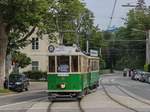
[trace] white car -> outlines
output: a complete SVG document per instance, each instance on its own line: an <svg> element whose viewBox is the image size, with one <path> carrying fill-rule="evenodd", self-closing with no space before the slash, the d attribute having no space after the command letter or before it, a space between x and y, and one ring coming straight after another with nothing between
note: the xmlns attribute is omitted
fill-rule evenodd
<svg viewBox="0 0 150 112"><path fill-rule="evenodd" d="M150 73L148 73L146 78L146 82L149 83L150 83Z"/></svg>
<svg viewBox="0 0 150 112"><path fill-rule="evenodd" d="M135 73L134 79L136 80L140 80L141 76L138 72L136 75Z"/></svg>
<svg viewBox="0 0 150 112"><path fill-rule="evenodd" d="M148 77L148 83L150 83L150 77Z"/></svg>

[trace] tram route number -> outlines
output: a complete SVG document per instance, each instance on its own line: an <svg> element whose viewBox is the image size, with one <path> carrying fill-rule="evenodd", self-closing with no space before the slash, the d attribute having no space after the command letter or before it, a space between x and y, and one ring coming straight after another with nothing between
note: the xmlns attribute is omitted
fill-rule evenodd
<svg viewBox="0 0 150 112"><path fill-rule="evenodd" d="M58 76L62 77L67 76L69 76L69 74L67 73L58 73Z"/></svg>

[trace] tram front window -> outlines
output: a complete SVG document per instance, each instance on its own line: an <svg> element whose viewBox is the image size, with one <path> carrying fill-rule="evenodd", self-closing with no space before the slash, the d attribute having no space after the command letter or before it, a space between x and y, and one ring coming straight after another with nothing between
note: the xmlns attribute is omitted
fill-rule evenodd
<svg viewBox="0 0 150 112"><path fill-rule="evenodd" d="M57 59L57 72L69 72L70 71L69 64L69 56L58 56Z"/></svg>

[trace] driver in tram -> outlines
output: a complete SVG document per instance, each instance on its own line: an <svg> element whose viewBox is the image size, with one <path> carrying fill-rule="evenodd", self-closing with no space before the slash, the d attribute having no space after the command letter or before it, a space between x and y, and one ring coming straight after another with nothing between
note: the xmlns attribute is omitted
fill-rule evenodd
<svg viewBox="0 0 150 112"><path fill-rule="evenodd" d="M69 65L65 64L61 64L60 66L59 64L58 71L59 72L69 72Z"/></svg>

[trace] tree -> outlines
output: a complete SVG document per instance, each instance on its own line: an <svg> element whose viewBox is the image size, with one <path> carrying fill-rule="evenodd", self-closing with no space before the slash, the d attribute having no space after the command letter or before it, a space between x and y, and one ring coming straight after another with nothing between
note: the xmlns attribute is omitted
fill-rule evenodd
<svg viewBox="0 0 150 112"><path fill-rule="evenodd" d="M61 44L65 42L62 41L67 41L65 40L72 38L71 40L75 40L76 36L75 34L78 26L77 24L77 20L79 20L85 9L84 3L83 5L80 1L81 0L53 0L51 4L52 4L50 9L48 13L45 16L43 20L43 23L45 27L43 28L42 32L49 35L50 39L58 36L59 34L59 39L61 40ZM58 35L55 34L57 33Z"/></svg>
<svg viewBox="0 0 150 112"><path fill-rule="evenodd" d="M8 54L13 51L15 51L19 49L24 47L30 43L30 40L28 39L36 29L38 37L39 35L41 38L43 34L48 34L51 40L56 37L55 34L58 33L60 37L67 37L68 33L64 32L67 30L74 30L76 33L77 26L78 28L77 20L79 20L85 9L85 5L79 0L0 0L0 80L1 86L5 73L5 66L6 50ZM75 32L70 34L74 36L72 37L75 37Z"/></svg>
<svg viewBox="0 0 150 112"><path fill-rule="evenodd" d="M15 64L16 64L18 68L24 68L30 64L31 64L31 59L29 57L28 58L26 54L19 52L13 52L12 55L12 60L14 63Z"/></svg>
<svg viewBox="0 0 150 112"><path fill-rule="evenodd" d="M12 44L16 43L21 44L17 46L20 47L24 47L27 40L27 38L35 31L36 27L38 27L42 25L41 22L43 18L43 17L48 10L49 2L46 0L0 0L0 86L2 86L3 81L5 73L5 62L7 47L9 43L9 40L14 40L14 42Z"/></svg>
<svg viewBox="0 0 150 112"><path fill-rule="evenodd" d="M127 16L128 17L126 23L125 22L125 27L120 27L118 31L116 33L116 40L126 40L128 41L124 41L116 42L115 47L115 48L117 51L117 62L116 67L120 69L125 68L123 67L136 68L143 68L143 66L145 63L145 57L146 48L144 39L145 41L146 39L146 35L145 30L146 32L149 28L150 30L150 13L148 10L138 9L134 9L130 10ZM143 41L140 41L141 40Z"/></svg>

